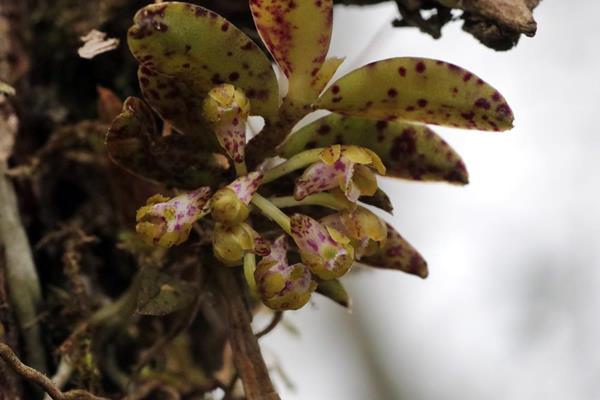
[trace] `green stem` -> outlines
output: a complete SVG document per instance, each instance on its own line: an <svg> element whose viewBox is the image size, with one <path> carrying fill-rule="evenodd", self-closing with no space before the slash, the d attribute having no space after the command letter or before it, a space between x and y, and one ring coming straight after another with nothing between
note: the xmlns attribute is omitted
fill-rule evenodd
<svg viewBox="0 0 600 400"><path fill-rule="evenodd" d="M264 184L277 179L289 173L307 166L313 163L320 161L320 155L323 149L321 148L315 148L298 153L283 163L265 172L262 182Z"/></svg>
<svg viewBox="0 0 600 400"><path fill-rule="evenodd" d="M252 203L266 216L271 219L279 225L286 233L291 234L291 225L290 218L277 207L273 204L267 199L257 193L252 199Z"/></svg>
<svg viewBox="0 0 600 400"><path fill-rule="evenodd" d="M350 208L352 204L344 199L339 198L329 193L320 193L311 195L301 200L296 200L293 196L273 197L268 200L275 206L279 208L296 207L296 206L313 205L321 206L337 210L342 210Z"/></svg>
<svg viewBox="0 0 600 400"><path fill-rule="evenodd" d="M243 268L244 276L249 288L251 294L258 298L258 293L254 276L254 273L256 269L256 256L252 253L246 253L244 256L244 261Z"/></svg>

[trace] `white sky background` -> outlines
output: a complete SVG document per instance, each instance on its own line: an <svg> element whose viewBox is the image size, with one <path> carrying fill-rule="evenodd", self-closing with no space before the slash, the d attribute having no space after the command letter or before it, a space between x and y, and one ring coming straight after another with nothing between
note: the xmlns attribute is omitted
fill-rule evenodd
<svg viewBox="0 0 600 400"><path fill-rule="evenodd" d="M435 41L413 29L393 29L388 25L395 14L394 4L365 8L338 8L335 13L332 55L348 55L343 73L370 61L397 56L420 56L450 61L472 71L503 92L516 114L516 128L508 133L488 133L435 128L464 158L472 181L467 187L387 180L382 183L393 199L396 210L393 222L399 231L421 251L430 264L430 277L424 281L398 272L376 271L355 274L344 281L355 301L352 315L316 295L313 306L285 315L302 332L299 338L280 328L262 341L269 360L275 356L297 386L293 391L276 380L285 400L365 399L454 400L600 399L600 271L599 155L600 74L600 1L575 2L545 0L535 12L539 28L535 39L523 38L516 49L501 54L488 49L460 30L459 22L444 28L442 40ZM375 34L380 39L367 46Z"/></svg>

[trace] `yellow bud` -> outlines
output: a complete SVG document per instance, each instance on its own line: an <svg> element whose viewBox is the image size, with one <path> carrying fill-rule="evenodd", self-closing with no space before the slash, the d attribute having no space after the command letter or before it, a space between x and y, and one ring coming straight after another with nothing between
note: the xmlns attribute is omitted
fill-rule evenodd
<svg viewBox="0 0 600 400"><path fill-rule="evenodd" d="M250 211L248 206L240 199L233 189L226 187L217 191L212 198L210 204L212 217L217 222L227 225L235 225L245 221L248 217Z"/></svg>
<svg viewBox="0 0 600 400"><path fill-rule="evenodd" d="M254 250L254 245L257 234L249 225L242 223L234 226L228 226L221 224L216 224L213 236L213 251L216 258L227 266L233 266L240 265L245 254Z"/></svg>

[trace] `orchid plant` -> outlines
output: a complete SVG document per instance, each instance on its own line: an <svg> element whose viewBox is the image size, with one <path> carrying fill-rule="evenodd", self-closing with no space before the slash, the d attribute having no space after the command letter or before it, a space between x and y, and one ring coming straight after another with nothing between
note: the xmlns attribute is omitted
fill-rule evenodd
<svg viewBox="0 0 600 400"><path fill-rule="evenodd" d="M403 56L370 63L330 83L343 59L327 57L332 32L333 0L250 0L250 7L259 35L272 58L245 34L222 17L200 6L173 1L145 6L136 15L128 34L128 46L139 63L138 77L143 98L129 97L108 132L106 143L111 159L126 170L176 190L172 198L157 194L138 210L136 231L151 245L169 247L186 242L199 219L207 222L211 258L223 268L242 266L248 290L274 311L303 308L315 291L347 305L347 295L339 281L356 264L402 271L425 278L429 272L422 256L370 206L392 213L390 200L378 186L378 176L466 184L469 176L461 158L428 124L498 132L512 128L513 113L499 92L472 73L448 62ZM297 123L315 110L327 110L331 113L303 127ZM264 127L252 136L247 126L250 115L264 118ZM271 58L287 80L287 94L282 98Z"/></svg>

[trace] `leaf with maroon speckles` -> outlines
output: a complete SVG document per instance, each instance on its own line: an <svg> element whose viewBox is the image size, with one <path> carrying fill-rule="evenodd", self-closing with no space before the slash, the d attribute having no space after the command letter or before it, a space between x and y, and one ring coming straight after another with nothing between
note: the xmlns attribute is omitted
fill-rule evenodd
<svg viewBox="0 0 600 400"><path fill-rule="evenodd" d="M376 192L373 196L366 196L361 198L361 202L381 209L393 215L393 205L389 197L382 189L378 188Z"/></svg>
<svg viewBox="0 0 600 400"><path fill-rule="evenodd" d="M277 113L279 99L277 82L270 61L257 45L238 29L222 17L202 7L190 4L175 2L168 2L157 4L151 4L141 9L134 17L134 24L128 31L128 43L131 51L141 65L159 73L171 77L182 85L188 86L190 92L194 94L191 100L199 104L213 85L221 83L230 83L243 90L251 100L251 108L253 113L269 119L274 117Z"/></svg>
<svg viewBox="0 0 600 400"><path fill-rule="evenodd" d="M139 98L130 97L125 100L122 113L117 116L109 129L106 139L107 150L110 157L115 163L128 171L146 178L181 188L194 189L200 186L214 186L227 177L227 162L223 163L218 156L212 153L205 152L203 145L197 137L178 134L174 134L164 137L158 132L152 111L148 105Z"/></svg>
<svg viewBox="0 0 600 400"><path fill-rule="evenodd" d="M316 292L326 297L345 308L351 308L351 300L350 296L340 281L336 279L332 280L326 281L319 281L317 287Z"/></svg>
<svg viewBox="0 0 600 400"><path fill-rule="evenodd" d="M386 176L425 181L445 181L458 184L468 184L468 173L460 156L439 136L426 126L398 121L378 121L360 117L349 117L334 113L320 119L304 127L290 136L282 145L279 150L281 156L288 158L310 147L325 147L337 143L362 146L370 149L380 157L387 168Z"/></svg>
<svg viewBox="0 0 600 400"><path fill-rule="evenodd" d="M428 277L428 270L427 263L416 249L401 236L391 225L387 226L388 232L387 239L382 249L374 255L363 258L359 261L363 264L377 268L386 269L398 270L424 278Z"/></svg>
<svg viewBox="0 0 600 400"><path fill-rule="evenodd" d="M511 129L513 120L513 114L505 99L492 87L473 74L457 66L436 60L416 58L393 58L372 63L358 69L337 80L321 97L317 102L317 107L349 115L389 120L401 120L472 129L499 131Z"/></svg>
<svg viewBox="0 0 600 400"><path fill-rule="evenodd" d="M178 131L184 134L198 137L204 144L206 150L221 150L210 128L202 117L202 98L198 97L196 93L192 88L180 79L155 72L147 67L141 66L138 70L138 78L142 94L147 103L161 116L163 120L167 121Z"/></svg>
<svg viewBox="0 0 600 400"><path fill-rule="evenodd" d="M332 28L333 10L333 0L250 0L250 6L257 29L263 41L289 80L289 97L296 99L301 99L310 103L323 87L315 90L315 84L329 48Z"/></svg>

